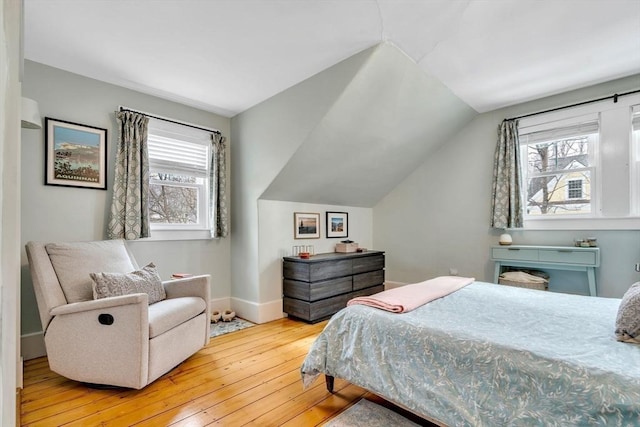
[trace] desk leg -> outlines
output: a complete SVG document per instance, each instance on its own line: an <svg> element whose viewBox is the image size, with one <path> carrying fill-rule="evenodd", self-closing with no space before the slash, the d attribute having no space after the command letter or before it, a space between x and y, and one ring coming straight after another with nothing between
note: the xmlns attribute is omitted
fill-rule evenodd
<svg viewBox="0 0 640 427"><path fill-rule="evenodd" d="M499 276L501 273L501 263L498 261L495 262L495 267L494 274L493 283L498 284L499 282Z"/></svg>
<svg viewBox="0 0 640 427"><path fill-rule="evenodd" d="M593 267L586 267L588 279L589 289L590 296L597 296L596 285L595 272L595 268Z"/></svg>

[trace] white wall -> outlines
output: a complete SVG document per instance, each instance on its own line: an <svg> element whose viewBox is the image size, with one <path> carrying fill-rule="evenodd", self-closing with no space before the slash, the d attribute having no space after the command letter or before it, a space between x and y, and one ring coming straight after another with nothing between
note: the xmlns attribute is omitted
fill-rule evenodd
<svg viewBox="0 0 640 427"><path fill-rule="evenodd" d="M19 326L20 300L19 291L20 257L19 235L20 223L20 143L21 139L20 120L21 100L20 67L21 56L20 47L22 12L21 2L3 0L0 4L0 186L0 426L15 426L18 414L16 410L16 389L21 386L21 365L19 359Z"/></svg>
<svg viewBox="0 0 640 427"><path fill-rule="evenodd" d="M27 97L37 100L43 116L104 128L108 131L108 191L44 185L44 130L24 134L22 161L22 213L21 244L34 240L46 242L100 240L106 238L106 227L112 194L115 151L118 137L114 111L122 105L162 116L219 129L231 145L230 120L211 113L87 78L26 60L24 91ZM163 279L168 279L172 272L186 272L212 275L212 298L228 298L231 292L230 249L230 238L216 240L164 241L137 241L128 243L139 264L143 265L151 261L155 263ZM22 289L23 297L22 334L38 333L41 329L24 249L22 255Z"/></svg>
<svg viewBox="0 0 640 427"><path fill-rule="evenodd" d="M640 85L640 75L480 115L434 153L408 178L374 207L374 243L378 249L387 251L387 278L392 281L411 282L449 273L450 268L456 268L459 274L487 281L492 281L493 264L490 260L490 246L496 245L500 230L491 230L489 226L493 157L497 136L497 128L502 119L637 89ZM640 279L640 274L634 271L634 264L640 260L640 231L636 229L617 231L594 230L588 231L538 231L528 230L512 232L516 244L571 245L575 237L597 237L601 252L602 262L597 274L599 296L620 297L629 286ZM579 273L551 272L553 290L571 290L587 294L586 279Z"/></svg>
<svg viewBox="0 0 640 427"><path fill-rule="evenodd" d="M354 206L371 207L403 180L443 141L451 137L477 114L436 78L421 68L403 52L394 45L383 43L368 50L369 56L340 95L307 135L303 142L262 195L262 199ZM280 130L285 133L298 125L289 120ZM309 80L319 80L319 74Z"/></svg>

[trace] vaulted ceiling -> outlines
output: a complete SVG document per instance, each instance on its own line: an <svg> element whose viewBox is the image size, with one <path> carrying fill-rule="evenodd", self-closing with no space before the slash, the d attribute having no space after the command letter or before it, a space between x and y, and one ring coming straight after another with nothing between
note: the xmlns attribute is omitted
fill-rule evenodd
<svg viewBox="0 0 640 427"><path fill-rule="evenodd" d="M341 63L343 78L337 81L344 84L326 104L325 112L314 120L309 132L297 142L297 148L262 195L263 199L298 201L323 204L371 207L394 188L422 163L428 155L468 123L477 113L457 97L438 80L424 72L396 47L388 44L381 44ZM298 125L284 120L278 130L285 134ZM330 69L308 80L320 80L334 70ZM336 79L325 79L335 85ZM320 83L315 86L325 88ZM297 108L294 103L289 108Z"/></svg>
<svg viewBox="0 0 640 427"><path fill-rule="evenodd" d="M90 0L25 0L25 57L31 60L231 117L363 50L383 42L393 44L431 78L436 79L466 104L481 112L634 74L640 73L640 0L329 0Z"/></svg>

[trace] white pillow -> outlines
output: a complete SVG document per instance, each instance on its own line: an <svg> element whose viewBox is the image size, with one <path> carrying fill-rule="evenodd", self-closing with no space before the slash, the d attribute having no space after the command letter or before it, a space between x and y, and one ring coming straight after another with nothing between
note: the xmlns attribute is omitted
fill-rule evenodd
<svg viewBox="0 0 640 427"><path fill-rule="evenodd" d="M640 281L631 286L624 295L620 304L616 320L616 328L615 332L617 340L627 342L640 343Z"/></svg>
<svg viewBox="0 0 640 427"><path fill-rule="evenodd" d="M166 299L166 293L154 264L151 263L141 269L128 273L111 273L107 272L95 273L91 273L90 276L93 281L93 293L94 299L104 298L139 293L147 293L149 297L148 301L150 305L156 302Z"/></svg>

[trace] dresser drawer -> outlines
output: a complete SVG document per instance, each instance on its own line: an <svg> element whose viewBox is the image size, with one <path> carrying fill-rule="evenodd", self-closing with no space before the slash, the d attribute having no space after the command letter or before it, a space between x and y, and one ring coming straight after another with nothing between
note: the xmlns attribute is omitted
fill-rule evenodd
<svg viewBox="0 0 640 427"><path fill-rule="evenodd" d="M596 255L594 252L578 251L574 251L565 249L561 250L555 250L541 249L539 252L539 260L546 262L589 265L596 265Z"/></svg>
<svg viewBox="0 0 640 427"><path fill-rule="evenodd" d="M384 282L384 270L379 270L371 272L355 275L353 277L353 289L354 291L366 288L377 285L382 285Z"/></svg>
<svg viewBox="0 0 640 427"><path fill-rule="evenodd" d="M350 294L346 294L328 298L317 302L311 303L312 307L310 313L310 321L315 321L320 320L338 312L342 308L346 307L348 301L352 298Z"/></svg>
<svg viewBox="0 0 640 427"><path fill-rule="evenodd" d="M295 262L285 261L283 264L283 278L287 279L303 281L309 282L310 266L307 264Z"/></svg>
<svg viewBox="0 0 640 427"><path fill-rule="evenodd" d="M347 260L342 260L330 262L321 262L310 264L310 268L309 281L313 282L316 281L346 276L352 274L352 259L345 259Z"/></svg>
<svg viewBox="0 0 640 427"><path fill-rule="evenodd" d="M368 256L360 258L353 258L353 274L357 274L362 273L378 270L384 269L385 265L385 260L384 255L376 255L372 256Z"/></svg>
<svg viewBox="0 0 640 427"><path fill-rule="evenodd" d="M353 285L351 276L350 276L324 281L316 282L309 284L310 293L309 298L310 301L314 301L334 296L351 292Z"/></svg>
<svg viewBox="0 0 640 427"><path fill-rule="evenodd" d="M307 321L314 322L321 320L330 316L346 306L347 302L352 298L350 293L329 298L315 302L307 302L287 297L283 298L283 310L290 315Z"/></svg>
<svg viewBox="0 0 640 427"><path fill-rule="evenodd" d="M509 248L492 248L492 259L510 260L533 261L538 261L539 253L538 249Z"/></svg>
<svg viewBox="0 0 640 427"><path fill-rule="evenodd" d="M289 297L306 301L314 301L342 294L348 293L352 291L352 277L348 276L343 278L331 279L326 281L312 282L313 283L285 279L283 282L283 294Z"/></svg>

